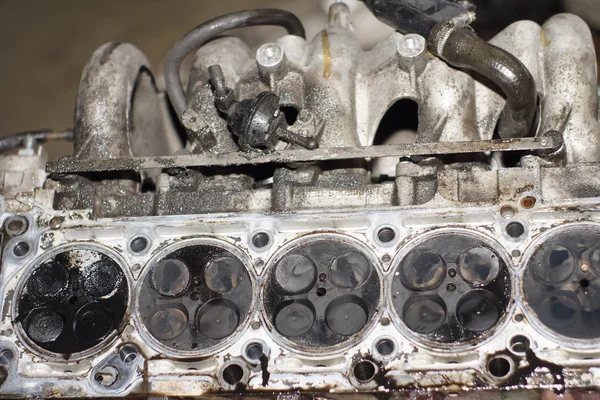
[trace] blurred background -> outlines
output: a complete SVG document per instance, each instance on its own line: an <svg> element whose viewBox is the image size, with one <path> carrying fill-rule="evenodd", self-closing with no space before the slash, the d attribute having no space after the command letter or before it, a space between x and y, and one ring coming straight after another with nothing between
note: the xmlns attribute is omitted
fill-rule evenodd
<svg viewBox="0 0 600 400"><path fill-rule="evenodd" d="M57 130L71 127L77 90L82 70L96 48L109 41L130 42L137 46L149 59L160 88L162 84L162 65L171 45L186 32L203 21L229 12L255 8L279 7L294 12L304 22L310 40L326 23L326 10L333 0L82 0L0 0L0 44L4 54L0 67L0 136L33 129L50 128ZM595 29L597 49L600 49L600 0L475 0L478 10L477 32L487 40L514 20L531 19L541 23L551 15L567 10L579 14ZM368 49L392 31L374 19L358 0L347 0L353 11L354 27L363 46ZM254 28L236 33L255 46L275 39L284 32L270 28ZM48 143L46 147L52 158L71 153L72 149L67 143Z"/></svg>

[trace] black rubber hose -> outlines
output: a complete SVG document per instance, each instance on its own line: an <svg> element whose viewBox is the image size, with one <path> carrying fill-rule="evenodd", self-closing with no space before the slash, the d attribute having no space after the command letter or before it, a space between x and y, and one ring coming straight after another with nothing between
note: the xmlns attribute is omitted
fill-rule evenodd
<svg viewBox="0 0 600 400"><path fill-rule="evenodd" d="M19 133L0 138L0 153L16 149L24 145L25 141L29 139L35 140L37 142L43 142L53 140L67 140L72 141L74 137L73 130L69 129L61 132L56 132L47 129L45 130L38 130Z"/></svg>
<svg viewBox="0 0 600 400"><path fill-rule="evenodd" d="M186 109L186 99L180 77L180 68L185 57L192 52L197 50L212 39L230 30L247 27L265 25L279 26L285 28L289 34L305 38L305 30L299 19L292 13L276 9L259 9L232 13L213 19L202 24L193 29L174 44L167 57L165 65L165 78L168 95L179 118Z"/></svg>
<svg viewBox="0 0 600 400"><path fill-rule="evenodd" d="M501 138L509 138L522 137L530 135L537 106L537 93L535 81L526 67L515 56L504 50L488 43L479 38L476 33L467 28L461 28L452 32L448 37L439 56L453 66L474 70L487 78L497 85L506 94L506 104L499 120L498 132ZM430 39L436 37L437 26L432 32Z"/></svg>

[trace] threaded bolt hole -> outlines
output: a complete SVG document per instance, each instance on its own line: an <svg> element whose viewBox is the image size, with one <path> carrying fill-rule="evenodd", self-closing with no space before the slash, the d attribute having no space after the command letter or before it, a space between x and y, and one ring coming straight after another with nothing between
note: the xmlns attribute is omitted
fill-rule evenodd
<svg viewBox="0 0 600 400"><path fill-rule="evenodd" d="M229 384L233 386L242 381L244 374L244 370L240 365L236 364L231 364L223 369L222 376L224 381Z"/></svg>
<svg viewBox="0 0 600 400"><path fill-rule="evenodd" d="M356 363L353 369L353 373L356 379L360 382L367 382L373 379L375 375L376 371L376 367L373 363L369 361L364 360Z"/></svg>

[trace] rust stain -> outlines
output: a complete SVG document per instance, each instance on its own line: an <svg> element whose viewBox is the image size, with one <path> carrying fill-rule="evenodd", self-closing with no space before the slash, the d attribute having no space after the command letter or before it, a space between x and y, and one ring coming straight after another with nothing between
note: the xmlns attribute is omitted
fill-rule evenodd
<svg viewBox="0 0 600 400"><path fill-rule="evenodd" d="M330 44L327 31L322 31L321 37L324 59L324 70L323 74L324 78L329 78L331 75L331 59Z"/></svg>
<svg viewBox="0 0 600 400"><path fill-rule="evenodd" d="M540 42L544 47L548 47L551 44L551 40L546 37L546 33L544 29L541 29L540 34Z"/></svg>

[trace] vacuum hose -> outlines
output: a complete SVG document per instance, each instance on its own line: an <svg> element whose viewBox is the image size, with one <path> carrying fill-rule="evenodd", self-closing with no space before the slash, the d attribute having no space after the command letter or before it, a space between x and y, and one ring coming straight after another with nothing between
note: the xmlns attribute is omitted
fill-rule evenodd
<svg viewBox="0 0 600 400"><path fill-rule="evenodd" d="M512 54L480 39L467 25L474 19L474 7L468 1L459 3L447 0L362 0L378 19L404 34L415 33L424 36L427 40L429 50L452 66L476 71L496 84L506 95L506 104L499 121L498 131L501 138L511 138L529 136L531 132L537 105L537 93L535 81L526 67Z"/></svg>
<svg viewBox="0 0 600 400"><path fill-rule="evenodd" d="M457 29L450 33L440 53L437 55L453 66L473 70L484 76L496 84L506 94L506 104L500 118L498 131L500 138L510 138L527 136L530 134L537 106L537 93L535 81L529 71L515 56L504 50L488 43L479 38L471 29L466 27ZM433 43L440 28L439 26L434 28L429 37L429 47L435 52Z"/></svg>
<svg viewBox="0 0 600 400"><path fill-rule="evenodd" d="M259 9L232 13L207 21L193 29L174 44L167 57L165 65L165 78L168 95L179 119L186 108L186 98L180 78L180 68L185 57L190 53L197 50L209 41L226 32L235 29L247 27L264 25L279 26L285 28L289 34L305 38L305 31L303 25L295 15L286 11L274 9Z"/></svg>

